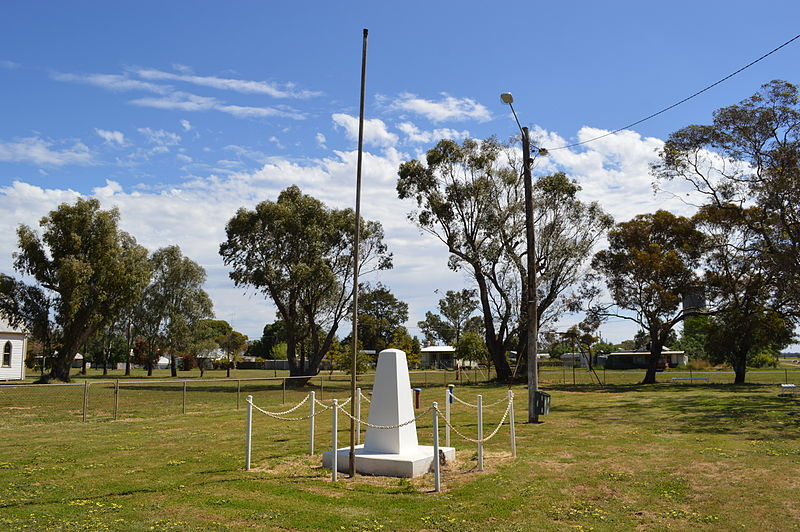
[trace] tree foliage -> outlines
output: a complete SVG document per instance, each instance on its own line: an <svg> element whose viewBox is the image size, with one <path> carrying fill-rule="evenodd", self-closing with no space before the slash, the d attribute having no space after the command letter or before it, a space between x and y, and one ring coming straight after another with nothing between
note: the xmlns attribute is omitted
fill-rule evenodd
<svg viewBox="0 0 800 532"><path fill-rule="evenodd" d="M653 383L658 360L674 326L693 312L680 309L681 295L697 289L698 280L694 272L700 257L703 236L689 219L660 210L653 214L638 215L628 222L618 223L609 233L609 246L595 255L592 265L604 277L611 296L617 307L632 312L633 316L611 312L609 308L596 306L591 312L597 316L613 315L636 322L650 337L650 363L643 383Z"/></svg>
<svg viewBox="0 0 800 532"><path fill-rule="evenodd" d="M691 125L671 134L660 154L660 161L652 166L653 173L661 184L678 178L687 182L698 192L704 195L709 206L733 211L740 225L744 225L756 238L750 242L757 247L758 261L776 277L774 296L784 302L783 309L800 318L800 187L800 103L797 86L784 81L776 80L762 86L760 91L740 103L719 109L714 114L713 123L708 125Z"/></svg>
<svg viewBox="0 0 800 532"><path fill-rule="evenodd" d="M459 291L448 290L445 295L438 303L439 315L431 312L426 312L426 320L418 322L418 326L422 331L429 343L440 342L445 345L455 345L460 339L470 318L478 307L477 294L475 290L463 289Z"/></svg>
<svg viewBox="0 0 800 532"><path fill-rule="evenodd" d="M102 211L97 200L78 199L75 204L62 204L40 220L41 236L30 227L23 225L17 230L19 251L14 254L14 267L20 274L32 277L36 284L28 286L4 277L3 311L14 321L25 324L38 339L53 349L51 377L69 382L69 369L74 357L90 337L116 317L124 307L137 299L146 283L150 273L146 250L137 244L134 238L118 228L119 213L116 209ZM17 303L8 303L14 297L20 298Z"/></svg>
<svg viewBox="0 0 800 532"><path fill-rule="evenodd" d="M408 216L424 231L433 235L446 245L451 255L449 266L455 270L464 269L474 280L483 321L486 344L501 380L512 375L505 354L508 349L526 344L525 311L527 296L527 276L524 258L527 248L524 226L525 204L520 162L513 152L491 138L480 142L468 138L460 145L450 140L443 140L427 153L426 165L416 159L400 165L397 189L400 199L413 198L419 208ZM537 180L534 189L537 234L538 307L540 324L554 319L571 305L567 292L582 275L589 250L612 222L597 204L586 204L577 199L578 186L561 173Z"/></svg>
<svg viewBox="0 0 800 532"><path fill-rule="evenodd" d="M231 267L230 276L237 286L250 286L263 293L273 301L286 328L287 357L291 375L304 375L308 366L310 374L316 374L321 360L328 351L352 299L353 243L356 219L352 209L330 209L317 199L302 193L298 186L291 186L280 193L277 201L263 201L252 210L241 208L226 226L227 240L220 245L220 252L226 265ZM359 268L362 273L391 267L391 257L383 242L383 231L380 223L361 220L361 243ZM308 350L297 348L307 344Z"/></svg>
<svg viewBox="0 0 800 532"><path fill-rule="evenodd" d="M190 350L197 335L197 328L201 325L201 321L213 315L211 299L202 287L206 279L206 272L199 264L184 256L178 246L173 245L156 250L149 259L152 270L152 276L144 292L136 317L136 328L146 336L150 350L150 368L160 355L169 355L171 360L171 375L177 377L176 357Z"/></svg>

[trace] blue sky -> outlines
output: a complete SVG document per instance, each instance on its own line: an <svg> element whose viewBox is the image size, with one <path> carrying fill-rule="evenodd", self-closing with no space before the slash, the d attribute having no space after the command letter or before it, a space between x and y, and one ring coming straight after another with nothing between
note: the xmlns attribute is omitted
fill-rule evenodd
<svg viewBox="0 0 800 532"><path fill-rule="evenodd" d="M227 220L240 205L250 207L294 183L335 207L352 206L362 27L369 29L364 215L383 221L396 268L376 277L411 305L410 327L436 304L438 291L465 287L466 279L446 269L446 253L440 244L422 236L404 218L411 206L395 198L394 185L398 163L421 155L441 137L511 137L516 125L497 95L513 91L521 121L536 131L542 144L550 147L587 138L629 124L721 78L799 33L800 5L795 2L592 2L509 2L503 6L480 2L309 2L304 4L261 2L32 2L4 3L0 8L0 209L0 271L10 274L15 226L34 223L49 210L80 195L98 197L106 207L120 207L123 227L150 249L175 243L207 269L217 315L254 338L275 311L261 296L234 288L216 252ZM675 110L626 131L549 158L536 172L562 169L582 183L584 199L600 201L619 221L663 206L688 215L692 210L669 195L653 196L646 166L667 134L688 124L709 122L714 109L740 101L774 78L800 83L800 40ZM602 329L607 338L620 341L634 333L628 324L613 321ZM559 327L576 320L566 317Z"/></svg>

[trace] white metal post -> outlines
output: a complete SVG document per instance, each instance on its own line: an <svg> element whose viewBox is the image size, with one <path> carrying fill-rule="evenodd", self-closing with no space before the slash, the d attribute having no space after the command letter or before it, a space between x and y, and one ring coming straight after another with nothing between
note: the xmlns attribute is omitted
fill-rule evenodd
<svg viewBox="0 0 800 532"><path fill-rule="evenodd" d="M512 453L512 457L516 457L516 444L515 431L514 408L514 402L513 404L514 395L512 390L508 390L508 399L510 403L509 409L510 429L511 447Z"/></svg>
<svg viewBox="0 0 800 532"><path fill-rule="evenodd" d="M251 451L252 445L251 441L252 437L252 414L253 408L252 399L252 395L248 395L246 398L247 403L246 434L245 464L245 470L250 470L251 462Z"/></svg>
<svg viewBox="0 0 800 532"><path fill-rule="evenodd" d="M451 404L453 400L453 391L454 385L450 384L447 389L446 396L446 407L445 418L446 422L445 431L445 443L447 447L450 447L451 443L450 422L451 420Z"/></svg>
<svg viewBox="0 0 800 532"><path fill-rule="evenodd" d="M356 444L360 444L361 420L361 399L362 395L361 388L357 388L356 393L357 400L356 405L355 417L357 418L356 425L357 423L356 430Z"/></svg>
<svg viewBox="0 0 800 532"><path fill-rule="evenodd" d="M83 422L87 421L88 410L88 406L89 382L87 379L84 383L83 409Z"/></svg>
<svg viewBox="0 0 800 532"><path fill-rule="evenodd" d="M119 390L119 380L118 378L115 382L114 395L113 418L115 420L117 420L118 412Z"/></svg>
<svg viewBox="0 0 800 532"><path fill-rule="evenodd" d="M332 460L332 481L337 481L338 467L338 400L333 398L332 432L332 453L333 451Z"/></svg>
<svg viewBox="0 0 800 532"><path fill-rule="evenodd" d="M483 439L483 412L482 395L478 395L477 398L478 426L478 435L477 439L479 440L478 445L478 470L483 471L483 441L479 441Z"/></svg>
<svg viewBox="0 0 800 532"><path fill-rule="evenodd" d="M311 390L310 395L310 451L310 455L314 455L315 437L315 392Z"/></svg>
<svg viewBox="0 0 800 532"><path fill-rule="evenodd" d="M435 492L441 492L440 470L439 449L438 419L438 403L433 401L433 446L434 454L433 458L434 464L434 470Z"/></svg>

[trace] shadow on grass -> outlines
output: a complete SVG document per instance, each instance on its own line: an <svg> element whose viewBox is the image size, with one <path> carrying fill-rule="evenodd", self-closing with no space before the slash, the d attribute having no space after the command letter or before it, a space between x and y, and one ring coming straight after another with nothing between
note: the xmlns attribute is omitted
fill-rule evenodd
<svg viewBox="0 0 800 532"><path fill-rule="evenodd" d="M554 412L564 413L573 418L600 422L603 416L661 423L663 431L676 431L686 433L704 433L708 434L743 433L787 440L800 440L800 427L800 398L780 397L775 385L749 384L742 385L722 384L682 385L608 385L603 387L596 385L571 386L565 385L548 386L547 390L571 393L594 393L617 394L623 402L611 408L590 408L582 401L571 402L564 396L554 402L552 408Z"/></svg>

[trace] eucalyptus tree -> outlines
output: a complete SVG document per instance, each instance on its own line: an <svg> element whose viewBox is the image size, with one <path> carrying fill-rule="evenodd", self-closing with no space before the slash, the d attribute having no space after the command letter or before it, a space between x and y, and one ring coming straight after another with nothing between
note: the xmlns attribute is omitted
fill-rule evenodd
<svg viewBox="0 0 800 532"><path fill-rule="evenodd" d="M262 292L273 301L284 324L290 375L316 374L322 359L328 351L341 322L345 318L352 299L353 246L356 218L351 209L331 209L318 200L304 193L295 185L280 193L276 201L263 201L252 210L241 208L226 225L227 240L219 246L225 264L231 267L230 278L240 287L250 286ZM362 274L391 267L391 255L383 241L383 229L378 222L360 220L362 235L359 254L359 270ZM308 353L303 350L298 354L298 345L304 342L309 346Z"/></svg>
<svg viewBox="0 0 800 532"><path fill-rule="evenodd" d="M784 301L795 317L800 317L800 207L800 100L797 87L785 81L776 80L762 86L760 91L739 103L715 111L712 123L707 125L690 125L671 134L660 153L660 160L651 167L660 187L671 180L680 179L689 184L704 197L706 204L728 211L739 218L738 225L744 224L753 235L757 235L759 250L753 258L771 270L774 279L775 298Z"/></svg>
<svg viewBox="0 0 800 532"><path fill-rule="evenodd" d="M527 244L524 222L525 204L521 165L513 151L491 138L483 141L467 139L461 144L445 139L427 152L425 163L413 159L400 165L397 187L398 197L415 199L417 209L408 215L414 223L446 245L451 255L449 263L452 270L465 270L475 283L486 345L501 381L512 376L505 352L527 344L525 333L525 310L528 294L526 262ZM553 320L574 304L575 300L568 292L585 274L590 251L613 222L597 203L585 203L578 198L579 186L560 173L538 179L534 186L537 241L537 276L540 282L537 298L540 325Z"/></svg>
<svg viewBox="0 0 800 532"><path fill-rule="evenodd" d="M15 318L33 326L32 332L44 335L45 343L49 342L53 349L51 378L69 382L69 369L76 355L89 338L115 318L131 301L137 298L146 284L150 271L145 248L137 244L134 237L118 229L119 213L117 209L103 211L96 199L78 199L75 204L62 204L40 220L41 236L25 224L18 228L19 251L15 253L14 267L20 273L31 277L37 284L26 287L18 282L5 284L25 296Z"/></svg>
<svg viewBox="0 0 800 532"><path fill-rule="evenodd" d="M447 345L454 345L459 342L469 319L478 308L477 291L469 289L463 289L459 291L448 290L438 303L439 315L431 312L426 312L426 320L418 322L418 326L422 331L428 341L440 341Z"/></svg>
<svg viewBox="0 0 800 532"><path fill-rule="evenodd" d="M705 339L704 352L716 363L728 363L734 368L736 385L744 383L748 363L764 351L777 351L787 346L793 339L793 320L788 310L791 306L784 297L788 293L780 288L781 276L762 256L764 245L760 234L745 220L752 216L752 208L743 208L733 204L716 205L712 203L703 206L694 217L694 221L705 234L703 259L705 296L713 313L704 323L702 332Z"/></svg>
<svg viewBox="0 0 800 532"><path fill-rule="evenodd" d="M144 291L137 318L137 329L142 332L148 342L150 349L149 357L151 364L162 354L170 356L171 376L177 376L176 356L190 349L196 330L204 319L210 318L213 314L212 301L203 288L206 278L206 273L203 267L184 255L178 246L174 245L156 250L149 259L153 272L149 283Z"/></svg>
<svg viewBox="0 0 800 532"><path fill-rule="evenodd" d="M592 315L598 317L612 316L632 321L650 336L650 352L647 371L642 384L654 383L657 365L663 347L668 340L674 327L687 317L696 314L696 310L680 308L683 296L696 290L699 283L695 270L698 266L702 250L703 234L697 230L692 220L659 209L656 213L639 215L629 221L616 224L608 234L609 248L596 253L591 265L605 278L606 284L615 305L595 306L591 310ZM628 312L613 311L614 306Z"/></svg>

